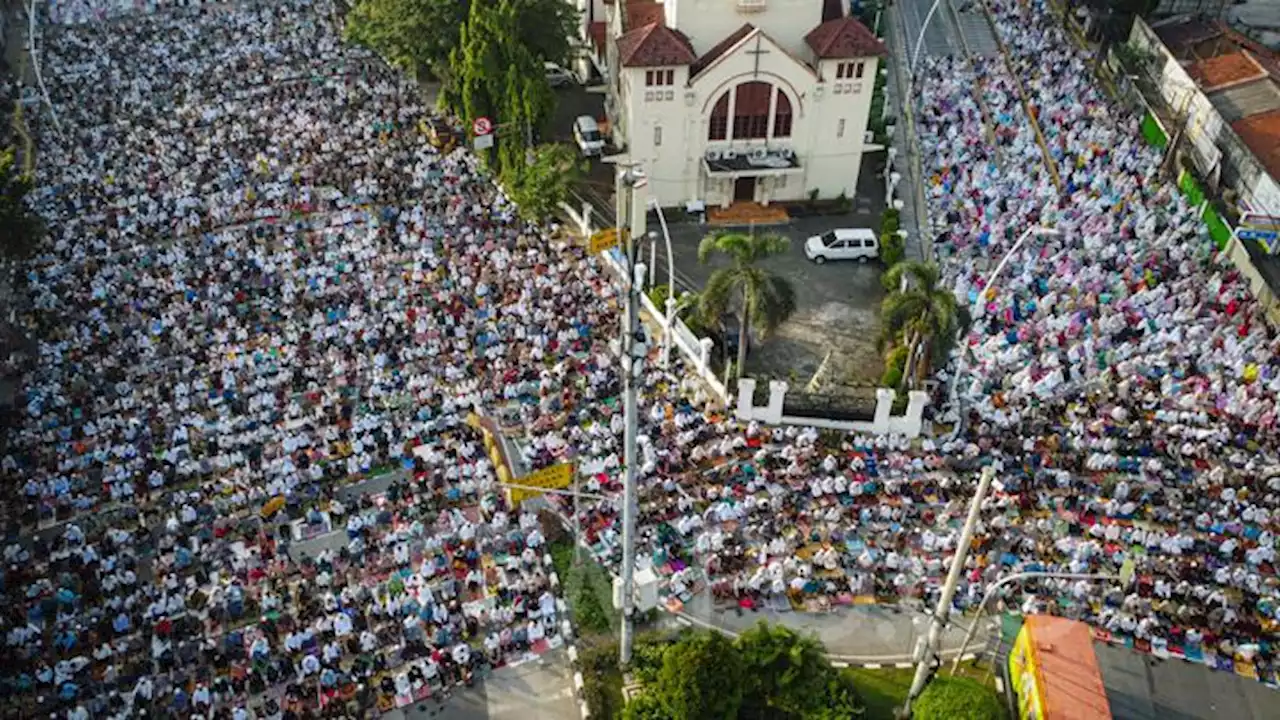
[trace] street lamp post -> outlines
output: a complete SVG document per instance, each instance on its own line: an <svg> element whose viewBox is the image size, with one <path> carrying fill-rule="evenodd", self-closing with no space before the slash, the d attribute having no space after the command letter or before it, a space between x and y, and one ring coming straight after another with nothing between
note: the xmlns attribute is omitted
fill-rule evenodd
<svg viewBox="0 0 1280 720"><path fill-rule="evenodd" d="M902 717L910 717L911 704L922 691L930 676L930 668L940 642L942 632L949 618L953 598L964 567L980 515L982 504L996 473L992 465L983 468L950 568L929 627L910 689L901 712Z"/></svg>
<svg viewBox="0 0 1280 720"><path fill-rule="evenodd" d="M670 364L670 352L673 339L677 288L674 273L674 259L669 229L663 209L656 198L651 197L648 204L656 211L664 239L667 259L668 272L667 295L664 305L665 317L660 359L661 367L666 370ZM651 286L654 278L651 274ZM653 257L651 249L651 261Z"/></svg>
<svg viewBox="0 0 1280 720"><path fill-rule="evenodd" d="M917 65L922 48L925 33L933 17L943 0L934 0L922 23L915 42L910 67L910 75L913 84Z"/></svg>
<svg viewBox="0 0 1280 720"><path fill-rule="evenodd" d="M970 317L976 321L983 302L984 297L993 287L1005 265L1032 235L1058 235L1058 230L1044 226L1034 226L1026 230L1002 257L995 268L988 276L970 309ZM956 409L957 417L956 428L951 437L958 437L963 426L963 413L959 403L959 382L966 369L966 343L961 343L957 365L952 379L949 396L951 406Z"/></svg>
<svg viewBox="0 0 1280 720"><path fill-rule="evenodd" d="M999 588L1013 582L1027 579L1043 577L1059 579L1101 581L1117 579L1123 580L1122 576L1106 574L1088 574L1032 571L1011 574L998 580L989 587L982 599L976 616L970 625L959 651L954 658L951 670L953 677L957 671L963 656L974 636L983 614L991 599Z"/></svg>
<svg viewBox="0 0 1280 720"><path fill-rule="evenodd" d="M638 219L633 194L646 183L645 176L636 167L618 169L618 232L620 238L625 238L624 252L626 257L625 317L622 327L622 347L621 370L623 374L624 414L624 480L622 516L623 524L622 540L623 550L621 575L622 605L620 648L620 662L624 667L630 662L633 636L636 494L637 439L638 433L637 386L642 377L646 348L642 327L639 319L640 293L645 279L643 264L638 262L635 233L623 231L623 219L628 218L628 227L642 227L643 209Z"/></svg>

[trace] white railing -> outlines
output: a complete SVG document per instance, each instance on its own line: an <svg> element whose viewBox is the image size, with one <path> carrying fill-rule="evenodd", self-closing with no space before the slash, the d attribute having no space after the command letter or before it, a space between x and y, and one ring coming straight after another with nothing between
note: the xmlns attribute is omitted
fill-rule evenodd
<svg viewBox="0 0 1280 720"><path fill-rule="evenodd" d="M675 345L682 353L691 368L720 400L727 405L730 401L728 390L725 384L718 379L710 364L712 341L707 338L698 338L681 319L675 317L670 332ZM579 210L565 203L560 207L578 226L579 232L588 237L593 230L590 222L592 210L588 202ZM619 251L615 249L599 254L603 261L614 273L620 284L627 276L624 259ZM648 296L641 293L642 312L647 313L650 319L666 332L667 328L664 312L656 306Z"/></svg>

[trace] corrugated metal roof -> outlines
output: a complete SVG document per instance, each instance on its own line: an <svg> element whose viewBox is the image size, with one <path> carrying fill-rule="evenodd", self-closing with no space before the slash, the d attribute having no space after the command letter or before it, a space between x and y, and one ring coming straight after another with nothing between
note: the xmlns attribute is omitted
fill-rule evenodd
<svg viewBox="0 0 1280 720"><path fill-rule="evenodd" d="M1228 124L1247 117L1280 109L1280 87L1269 78L1247 83L1208 94L1208 98Z"/></svg>

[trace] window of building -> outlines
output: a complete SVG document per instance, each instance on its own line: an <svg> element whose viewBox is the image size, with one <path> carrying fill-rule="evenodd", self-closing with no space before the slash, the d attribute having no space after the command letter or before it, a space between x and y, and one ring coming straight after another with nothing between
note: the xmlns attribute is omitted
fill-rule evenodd
<svg viewBox="0 0 1280 720"><path fill-rule="evenodd" d="M661 146L662 142L662 126L654 126L654 139L653 143L655 147Z"/></svg>
<svg viewBox="0 0 1280 720"><path fill-rule="evenodd" d="M663 86L670 86L674 84L674 70L668 69L666 70L647 70L645 76L645 85L648 87Z"/></svg>
<svg viewBox="0 0 1280 720"><path fill-rule="evenodd" d="M728 121L730 96L727 92L722 95L713 108L709 121L708 136L708 141L721 141L727 139Z"/></svg>
<svg viewBox="0 0 1280 720"><path fill-rule="evenodd" d="M865 70L865 62L843 62L836 65L836 79L859 79L863 77Z"/></svg>
<svg viewBox="0 0 1280 720"><path fill-rule="evenodd" d="M843 138L846 123L845 119L841 118L838 122L837 127L837 138Z"/></svg>
<svg viewBox="0 0 1280 720"><path fill-rule="evenodd" d="M773 132L772 136L776 138L783 138L790 137L792 128L792 110L790 102L785 93L779 90L776 97Z"/></svg>
<svg viewBox="0 0 1280 720"><path fill-rule="evenodd" d="M740 84L736 89L733 128L733 140L767 138L768 129L770 97L773 89L769 83L756 81Z"/></svg>

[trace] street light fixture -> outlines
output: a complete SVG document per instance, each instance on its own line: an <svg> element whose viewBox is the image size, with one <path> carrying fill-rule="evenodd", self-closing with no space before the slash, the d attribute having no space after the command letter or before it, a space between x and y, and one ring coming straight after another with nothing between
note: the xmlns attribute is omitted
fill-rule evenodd
<svg viewBox="0 0 1280 720"><path fill-rule="evenodd" d="M916 669L912 684L902 709L901 716L910 718L911 703L923 690L930 676L930 666L934 659L943 629L948 621L955 592L964 567L980 515L981 507L995 475L994 467L989 465L983 468L976 490L971 502L967 518L960 535L947 577L938 600Z"/></svg>
<svg viewBox="0 0 1280 720"><path fill-rule="evenodd" d="M1016 581L1043 577L1059 579L1100 581L1113 580L1120 580L1126 582L1124 575L1067 573L1031 571L1012 574L1000 579L989 587L982 599L977 614L968 629L959 651L954 658L950 674L954 676L958 669L963 656L974 636L983 614L995 592L1003 586Z"/></svg>
<svg viewBox="0 0 1280 720"><path fill-rule="evenodd" d="M659 221L666 248L668 272L668 290L663 309L665 314L664 320L660 361L662 369L669 369L671 346L673 339L676 302L676 283L674 275L674 257L669 229L664 212L657 198L651 197L648 202L649 207L655 210Z"/></svg>
<svg viewBox="0 0 1280 720"><path fill-rule="evenodd" d="M981 309L984 297L993 290L1001 272L1010 259L1030 237L1043 235L1056 236L1060 232L1054 228L1045 226L1033 226L1025 231L1003 256L995 268L988 276L970 309L970 317L976 320ZM958 349L959 355L956 368L952 379L949 395L950 404L956 411L957 417L955 429L951 437L958 437L963 426L963 413L960 405L959 382L966 369L967 354L966 347L967 343L961 343Z"/></svg>

